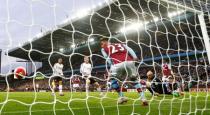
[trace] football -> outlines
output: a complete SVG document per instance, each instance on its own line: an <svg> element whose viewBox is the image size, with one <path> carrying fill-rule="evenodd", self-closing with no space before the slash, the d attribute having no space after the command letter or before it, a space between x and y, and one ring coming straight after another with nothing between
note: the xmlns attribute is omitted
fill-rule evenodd
<svg viewBox="0 0 210 115"><path fill-rule="evenodd" d="M17 67L14 71L14 79L23 79L26 75L26 69L23 67Z"/></svg>

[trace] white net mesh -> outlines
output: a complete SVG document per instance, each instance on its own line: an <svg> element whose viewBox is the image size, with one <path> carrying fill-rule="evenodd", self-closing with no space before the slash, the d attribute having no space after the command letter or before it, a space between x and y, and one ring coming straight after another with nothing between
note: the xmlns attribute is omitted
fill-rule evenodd
<svg viewBox="0 0 210 115"><path fill-rule="evenodd" d="M8 55L3 57L2 63L11 63L5 67L9 68L9 73L1 74L0 95L0 114L93 114L91 115L100 114L107 115L124 114L169 114L173 115L180 114L198 114L207 115L210 113L209 92L209 76L210 72L209 63L210 56L209 31L209 10L210 4L208 0L123 0L87 1L83 0L65 1L29 1L27 0L16 5L14 1L7 0L2 2L2 18L0 18L0 22L4 37L1 41L3 51ZM128 70L132 70L136 68L130 68L120 75L113 76L108 63L109 58L102 55L100 43L100 38L109 38L109 42L123 44L127 47L131 48L137 56L139 60L135 60L138 75L136 80L125 80L129 74ZM17 67L9 56L21 58L27 73L25 79L13 79L13 69ZM81 72L81 65L84 61L84 56L88 56L92 68L91 72L92 78L88 79L84 72ZM148 106L144 107L142 96L144 91ZM63 67L60 65L54 67L60 57L63 61ZM128 99L127 103L120 104L119 102L122 97ZM149 70L153 73L154 79L146 75ZM37 32L41 27L41 32L33 39L33 34ZM29 41L16 48L13 47L26 41ZM170 73L163 72L166 65ZM117 78L118 82L113 80L106 77ZM21 42L21 38L27 35L26 39ZM55 74L60 68L62 72ZM143 90L144 82L147 88ZM66 19L60 23L59 20L63 20L65 16ZM153 81L158 78L161 81ZM60 82L59 78L62 78L62 83ZM133 55L128 52L128 56ZM140 82L140 88L137 86ZM122 58L116 56L117 59ZM167 78L166 82L163 78Z"/></svg>

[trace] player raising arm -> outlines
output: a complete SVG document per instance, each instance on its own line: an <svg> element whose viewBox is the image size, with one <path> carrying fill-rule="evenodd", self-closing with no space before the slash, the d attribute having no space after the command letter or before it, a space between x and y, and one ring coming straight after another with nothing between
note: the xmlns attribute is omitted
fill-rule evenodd
<svg viewBox="0 0 210 115"><path fill-rule="evenodd" d="M144 93L144 89L142 85L138 79L137 73L137 69L135 65L135 61L139 60L138 59L134 51L129 47L121 43L109 43L108 38L102 38L100 42L101 44L101 50L102 54L106 59L111 66L110 70L111 76L111 77L120 79L121 80L125 81L125 78L121 78L124 76L128 79L131 80L133 85L137 90L141 100L142 100L143 104L144 105L148 105ZM113 78L111 82L112 83L111 86L112 87L117 91L120 98L119 97L118 103L122 103L127 101L128 100L124 97L120 87L116 85L119 85Z"/></svg>

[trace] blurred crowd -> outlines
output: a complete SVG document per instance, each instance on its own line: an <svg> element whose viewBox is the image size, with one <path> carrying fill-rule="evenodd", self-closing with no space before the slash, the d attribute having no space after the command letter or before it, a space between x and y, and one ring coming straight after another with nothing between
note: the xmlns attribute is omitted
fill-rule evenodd
<svg viewBox="0 0 210 115"><path fill-rule="evenodd" d="M185 83L189 84L190 82L192 85L192 87L209 87L210 89L209 75L210 77L210 67L206 66L205 66L204 62L200 61L200 62L197 61L189 63L188 62L178 63L172 63L172 68L175 75L176 79L184 84ZM37 79L29 79L15 80L11 78L10 79L8 75L8 82L10 90L15 91L35 91L33 90L40 91L50 91L51 89L51 79L47 78L39 80ZM155 63L157 64L152 65L148 65L144 64L140 65L138 69L141 79L147 79L146 73L149 71L152 71L156 77L161 78L162 76L161 64ZM103 88L106 88L106 84L107 84L105 79L104 76L106 73L105 69L101 69L99 70L94 70L92 75L98 78L97 80ZM65 75L66 79L63 79L63 90L69 91L72 90L72 84L70 80L71 76L71 74L69 75ZM2 83L0 83L0 90L5 92L8 88L6 82ZM80 86L83 91L85 91L85 80L80 77L80 81L81 81ZM94 91L94 89L91 90ZM90 89L92 88L91 86Z"/></svg>

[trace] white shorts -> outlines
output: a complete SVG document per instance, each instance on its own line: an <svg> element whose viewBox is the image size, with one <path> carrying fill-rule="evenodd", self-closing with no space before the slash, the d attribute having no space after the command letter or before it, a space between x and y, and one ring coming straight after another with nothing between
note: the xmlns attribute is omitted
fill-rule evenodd
<svg viewBox="0 0 210 115"><path fill-rule="evenodd" d="M163 76L162 79L163 82L168 82L169 80L169 78L165 76Z"/></svg>
<svg viewBox="0 0 210 115"><path fill-rule="evenodd" d="M79 84L73 84L73 88L79 88L80 87Z"/></svg>
<svg viewBox="0 0 210 115"><path fill-rule="evenodd" d="M91 77L91 74L82 74L82 78L86 77L89 78Z"/></svg>
<svg viewBox="0 0 210 115"><path fill-rule="evenodd" d="M126 77L127 75L127 77L136 76L137 74L137 69L135 65L135 62L133 61L124 61L126 62L122 62L111 66L110 71L112 76L117 76L118 78L118 76L122 77Z"/></svg>

